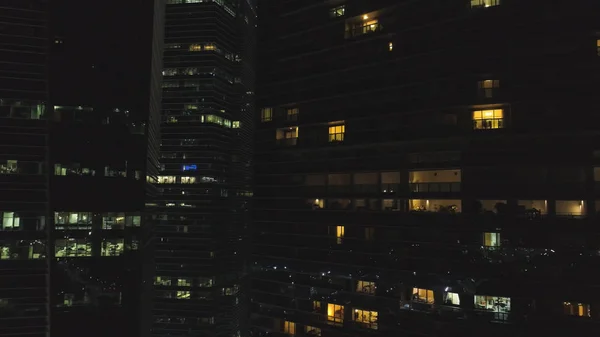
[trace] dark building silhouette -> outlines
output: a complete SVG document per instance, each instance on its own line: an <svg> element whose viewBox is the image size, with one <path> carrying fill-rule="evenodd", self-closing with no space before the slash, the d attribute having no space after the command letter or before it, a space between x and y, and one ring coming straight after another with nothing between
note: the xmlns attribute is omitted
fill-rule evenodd
<svg viewBox="0 0 600 337"><path fill-rule="evenodd" d="M0 2L0 90L2 155L0 166L2 224L0 234L0 336L78 336L82 334L94 336L139 336L143 273L140 249L145 227L145 199L158 191L147 182L155 181L158 171L158 129L162 59L162 20L164 1L105 1L101 2L17 0Z"/></svg>
<svg viewBox="0 0 600 337"><path fill-rule="evenodd" d="M246 336L244 287L249 210L252 146L254 82L253 56L254 52L256 14L252 1L224 0L168 0L166 9L161 132L161 170L157 185L161 193L155 204L156 221L150 246L154 251L155 268L152 313L152 336Z"/></svg>
<svg viewBox="0 0 600 337"><path fill-rule="evenodd" d="M600 240L598 228L600 165L597 91L600 87L600 2L594 1L445 0L441 1L296 1L266 0L259 2L259 74L255 169L256 173L251 327L254 336L308 335L313 336L552 336L575 335L597 330L600 316L600 293L597 286Z"/></svg>
<svg viewBox="0 0 600 337"><path fill-rule="evenodd" d="M45 1L27 0L0 1L0 197L0 212L2 219L0 226L0 336L45 336L48 330L48 262L46 248L48 238L45 229L49 212L48 199L47 152L48 122L42 118L47 110L48 93L46 72L47 44L47 5Z"/></svg>
<svg viewBox="0 0 600 337"><path fill-rule="evenodd" d="M160 116L160 86L162 66L162 18L164 14L164 1L114 1L92 3L77 1L54 1L51 7L50 83L49 132L50 213L51 271L50 302L52 310L51 333L57 336L77 336L82 334L98 336L140 336L140 314L145 313L142 298L144 267L151 268L142 257L143 248L145 227L151 227L151 216L145 218L146 197L153 198L157 191L151 184L158 174L158 124Z"/></svg>

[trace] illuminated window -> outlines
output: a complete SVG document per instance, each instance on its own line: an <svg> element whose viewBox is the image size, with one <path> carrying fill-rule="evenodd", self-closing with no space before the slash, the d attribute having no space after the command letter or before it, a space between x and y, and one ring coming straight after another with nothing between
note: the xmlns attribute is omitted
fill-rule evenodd
<svg viewBox="0 0 600 337"><path fill-rule="evenodd" d="M388 45L388 49L390 52L393 51L393 46L394 48L393 42L389 42Z"/></svg>
<svg viewBox="0 0 600 337"><path fill-rule="evenodd" d="M271 108L262 108L261 111L261 122L265 122L272 121L273 115L273 109Z"/></svg>
<svg viewBox="0 0 600 337"><path fill-rule="evenodd" d="M68 239L61 239L55 241L55 257L85 257L92 256L92 244L85 239L66 238Z"/></svg>
<svg viewBox="0 0 600 337"><path fill-rule="evenodd" d="M590 305L588 304L579 303L571 302L564 302L564 311L565 315L581 317L591 317Z"/></svg>
<svg viewBox="0 0 600 337"><path fill-rule="evenodd" d="M320 312L321 308L321 302L319 301L313 301L313 310L316 312Z"/></svg>
<svg viewBox="0 0 600 337"><path fill-rule="evenodd" d="M297 126L292 126L294 127L290 127L280 128L276 130L276 139L278 144L287 145L291 146L297 144L298 135L298 131L299 131Z"/></svg>
<svg viewBox="0 0 600 337"><path fill-rule="evenodd" d="M471 0L471 8L485 8L489 7L496 6L500 5L501 0Z"/></svg>
<svg viewBox="0 0 600 337"><path fill-rule="evenodd" d="M345 15L345 7L343 4L342 6L331 8L329 11L331 17L340 17Z"/></svg>
<svg viewBox="0 0 600 337"><path fill-rule="evenodd" d="M240 121L232 121L232 128L240 128Z"/></svg>
<svg viewBox="0 0 600 337"><path fill-rule="evenodd" d="M202 51L202 45L198 44L191 44L189 47L189 51Z"/></svg>
<svg viewBox="0 0 600 337"><path fill-rule="evenodd" d="M176 296L177 299L189 299L191 298L191 294L190 291L177 291Z"/></svg>
<svg viewBox="0 0 600 337"><path fill-rule="evenodd" d="M334 323L343 323L344 319L344 306L342 305L335 304L329 303L327 309L328 321Z"/></svg>
<svg viewBox="0 0 600 337"><path fill-rule="evenodd" d="M460 304L460 298L458 293L450 292L445 292L444 295L444 304L446 305L459 306Z"/></svg>
<svg viewBox="0 0 600 337"><path fill-rule="evenodd" d="M158 184L172 184L176 183L176 177L174 176L158 176Z"/></svg>
<svg viewBox="0 0 600 337"><path fill-rule="evenodd" d="M345 125L341 125L330 126L329 128L329 142L340 142L344 141Z"/></svg>
<svg viewBox="0 0 600 337"><path fill-rule="evenodd" d="M359 293L369 294L374 295L376 289L375 282L358 280L357 285L356 291Z"/></svg>
<svg viewBox="0 0 600 337"><path fill-rule="evenodd" d="M377 19L375 19L368 21L369 17L365 14L363 17L363 22L354 23L350 25L347 25L346 33L346 37L353 37L367 34L376 32L381 30L381 25L379 24Z"/></svg>
<svg viewBox="0 0 600 337"><path fill-rule="evenodd" d="M20 227L20 217L13 212L2 212L2 230L18 230Z"/></svg>
<svg viewBox="0 0 600 337"><path fill-rule="evenodd" d="M417 288L413 288L413 292L412 299L415 302L425 303L430 304L434 304L434 294L433 290Z"/></svg>
<svg viewBox="0 0 600 337"><path fill-rule="evenodd" d="M483 245L486 247L500 247L501 244L500 233L484 233L483 236Z"/></svg>
<svg viewBox="0 0 600 337"><path fill-rule="evenodd" d="M154 285L166 286L170 286L171 284L171 279L167 277L156 276L155 278Z"/></svg>
<svg viewBox="0 0 600 337"><path fill-rule="evenodd" d="M478 88L480 96L487 98L492 98L494 94L494 91L500 88L500 81L498 80L484 80L478 82Z"/></svg>
<svg viewBox="0 0 600 337"><path fill-rule="evenodd" d="M598 39L597 42L597 55L600 56L600 39Z"/></svg>
<svg viewBox="0 0 600 337"><path fill-rule="evenodd" d="M213 44L208 44L204 45L204 51L209 51L216 50L216 46Z"/></svg>
<svg viewBox="0 0 600 337"><path fill-rule="evenodd" d="M290 335L295 335L296 330L296 326L295 322L285 321L284 320L283 328L283 332Z"/></svg>
<svg viewBox="0 0 600 337"><path fill-rule="evenodd" d="M503 109L496 109L494 110L483 110L473 111L473 128L477 130L482 129L498 129L503 128Z"/></svg>
<svg viewBox="0 0 600 337"><path fill-rule="evenodd" d="M336 232L337 244L341 244L343 241L344 236L345 232L345 228L343 225L340 225L336 226Z"/></svg>
<svg viewBox="0 0 600 337"><path fill-rule="evenodd" d="M476 310L480 310L494 313L494 319L503 321L508 319L508 315L511 310L511 302L510 298L506 297L487 296L481 295L474 295L474 306Z"/></svg>
<svg viewBox="0 0 600 337"><path fill-rule="evenodd" d="M287 121L297 121L298 119L299 108L293 108L291 109L287 109L286 111Z"/></svg>
<svg viewBox="0 0 600 337"><path fill-rule="evenodd" d="M354 321L372 329L378 329L377 324L378 312L359 309L355 309L354 312Z"/></svg>
<svg viewBox="0 0 600 337"><path fill-rule="evenodd" d="M184 287L190 287L191 285L191 280L186 278L179 278L177 282L177 286Z"/></svg>
<svg viewBox="0 0 600 337"><path fill-rule="evenodd" d="M310 336L321 337L322 333L321 329L316 327L310 326L305 326L305 330L306 334Z"/></svg>
<svg viewBox="0 0 600 337"><path fill-rule="evenodd" d="M181 179L181 183L184 184L192 184L196 183L196 177L184 176L182 176Z"/></svg>
<svg viewBox="0 0 600 337"><path fill-rule="evenodd" d="M124 250L124 240L125 239L122 238L118 239L103 239L101 247L101 255L104 256L118 256L123 254Z"/></svg>

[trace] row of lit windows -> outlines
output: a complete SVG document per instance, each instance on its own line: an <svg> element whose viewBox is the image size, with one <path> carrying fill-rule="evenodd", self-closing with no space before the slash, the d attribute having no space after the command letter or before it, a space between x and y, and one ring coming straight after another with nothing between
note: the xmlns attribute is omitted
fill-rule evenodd
<svg viewBox="0 0 600 337"><path fill-rule="evenodd" d="M501 247L501 233L493 232L487 232L482 234L482 245L485 247L490 248ZM336 225L335 228L335 236L337 244L342 244L346 235L345 226L343 225ZM364 232L365 240L369 241L374 240L375 234L375 227L365 227ZM366 286L374 286L374 284L368 284L364 281L360 281L358 287L364 291ZM374 292L375 288L371 289L368 293Z"/></svg>
<svg viewBox="0 0 600 337"><path fill-rule="evenodd" d="M55 212L55 225L56 229L91 229L92 222L94 214L90 212ZM122 229L125 227L141 227L141 215L133 215L122 213L103 213L97 217L101 217L102 229L108 230L111 229Z"/></svg>
<svg viewBox="0 0 600 337"><path fill-rule="evenodd" d="M55 257L59 258L70 257L89 257L93 256L93 252L92 243L85 238L67 238L65 239L59 239L55 241ZM123 254L126 248L129 250L136 250L139 248L139 244L138 240L133 239L130 245L126 246L123 238L118 238L110 239L104 238L101 243L100 252L101 256L119 256Z"/></svg>
<svg viewBox="0 0 600 337"><path fill-rule="evenodd" d="M163 286L169 286L190 287L194 286L199 287L212 287L214 284L214 279L209 277L201 277L197 278L196 282L191 278L178 278L163 276L156 276L155 278L154 285Z"/></svg>
<svg viewBox="0 0 600 337"><path fill-rule="evenodd" d="M213 177L204 176L200 177L188 176L184 176L180 177L176 176L158 176L158 184L185 184L208 183L215 183L219 181ZM191 171L185 169L185 166L191 166L189 165L184 165L183 171Z"/></svg>
<svg viewBox="0 0 600 337"><path fill-rule="evenodd" d="M77 163L71 164L54 164L54 175L59 176L69 176L73 175L84 176L96 176L96 170L84 167ZM127 169L119 169L113 168L109 166L105 166L103 174L104 177L127 177ZM136 170L133 172L135 180L140 180L142 177L142 170Z"/></svg>
<svg viewBox="0 0 600 337"><path fill-rule="evenodd" d="M217 115L198 115L200 116L195 116L197 121L201 123L208 123L215 124L223 126L227 128L232 128L236 129L241 127L240 121L232 121ZM175 123L179 122L178 116L168 116L166 122L169 123ZM185 121L195 121L189 119L191 118L186 118Z"/></svg>

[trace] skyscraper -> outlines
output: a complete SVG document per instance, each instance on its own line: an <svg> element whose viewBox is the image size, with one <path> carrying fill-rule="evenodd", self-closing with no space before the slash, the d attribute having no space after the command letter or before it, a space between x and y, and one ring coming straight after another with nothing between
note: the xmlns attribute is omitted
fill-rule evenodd
<svg viewBox="0 0 600 337"><path fill-rule="evenodd" d="M0 336L75 336L138 335L142 277L142 261L139 250L143 234L146 195L156 190L150 183L158 171L158 149L157 128L159 116L162 44L162 1L131 1L125 4L119 1L83 4L79 1L56 1L19 0L0 2L0 99L1 137L0 179L2 183L0 243ZM123 22L122 26L107 26L106 22Z"/></svg>
<svg viewBox="0 0 600 337"><path fill-rule="evenodd" d="M145 198L153 195L152 178L156 178L158 170L158 121L160 117L160 88L162 61L162 18L164 14L164 1L124 1L111 0L93 3L68 0L52 2L50 9L51 46L49 50L50 104L46 118L49 124L50 218L49 222L51 281L50 286L51 334L58 336L77 336L82 334L96 336L119 335L140 336L140 316L144 313L142 303L145 227L151 223L145 219Z"/></svg>
<svg viewBox="0 0 600 337"><path fill-rule="evenodd" d="M243 334L244 300L240 293L245 277L243 266L247 257L246 231L249 221L248 200L252 192L250 185L252 146L254 78L253 67L255 10L250 1L226 0L203 1L193 0L168 0L166 9L161 134L161 172L158 180L161 196L156 203L157 220L154 228L151 246L155 253L153 321L152 335L159 336L165 335L232 336Z"/></svg>
<svg viewBox="0 0 600 337"><path fill-rule="evenodd" d="M16 0L0 2L0 123L0 212L2 219L0 226L0 336L46 336L49 328L48 313L48 263L46 247L48 243L46 228L48 213L48 184L47 167L48 163L47 140L48 136L47 121L43 119L47 106L48 93L47 86L47 5L45 1L31 0Z"/></svg>
<svg viewBox="0 0 600 337"><path fill-rule="evenodd" d="M445 0L441 1L356 0L304 1L263 0L259 2L259 82L257 93L255 223L252 288L252 331L255 336L307 335L312 336L550 336L577 335L598 327L600 295L597 289L599 185L600 175L597 91L600 87L600 10L598 1Z"/></svg>

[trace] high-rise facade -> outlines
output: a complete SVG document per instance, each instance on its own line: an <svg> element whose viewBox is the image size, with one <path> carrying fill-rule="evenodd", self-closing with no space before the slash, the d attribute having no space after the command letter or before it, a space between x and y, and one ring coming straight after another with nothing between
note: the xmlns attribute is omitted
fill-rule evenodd
<svg viewBox="0 0 600 337"><path fill-rule="evenodd" d="M75 336L140 335L142 264L140 249L145 222L145 199L156 190L150 183L158 171L158 127L162 62L162 1L105 1L93 4L76 1L7 0L0 3L0 96L1 140L0 179L2 183L0 242L0 336ZM106 26L107 22L128 24Z"/></svg>
<svg viewBox="0 0 600 337"><path fill-rule="evenodd" d="M164 0L125 1L112 0L93 3L67 0L53 1L50 7L49 90L50 104L46 118L49 125L49 232L51 335L56 336L78 336L82 334L96 336L139 336L144 326L139 324L143 310L142 303L145 227L150 225L145 212L146 199L153 196L152 178L156 179L158 168L158 121L160 117L160 86L162 66L162 17L164 13Z"/></svg>
<svg viewBox="0 0 600 337"><path fill-rule="evenodd" d="M15 0L0 2L0 123L0 212L2 219L0 226L0 336L46 336L49 330L48 311L48 267L47 252L48 236L45 228L49 212L48 203L47 148L48 136L47 121L43 119L47 106L48 93L47 86L47 1L29 0Z"/></svg>
<svg viewBox="0 0 600 337"><path fill-rule="evenodd" d="M597 224L599 207L600 155L596 92L600 87L600 4L596 1L445 0L441 1L356 0L304 1L263 0L259 2L259 80L257 90L256 143L251 334L258 336L394 336L552 336L575 335L598 329L600 314L597 269L600 262Z"/></svg>
<svg viewBox="0 0 600 337"><path fill-rule="evenodd" d="M250 184L252 147L254 80L253 68L255 9L251 1L225 0L168 0L166 9L161 132L161 170L158 180L161 195L155 204L157 216L150 245L154 251L155 264L152 335L219 336L244 335L244 298L240 291L245 282L246 236L249 219L248 202L252 192Z"/></svg>

